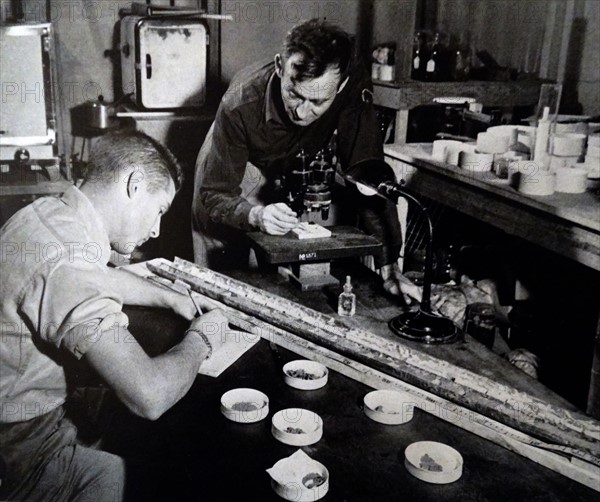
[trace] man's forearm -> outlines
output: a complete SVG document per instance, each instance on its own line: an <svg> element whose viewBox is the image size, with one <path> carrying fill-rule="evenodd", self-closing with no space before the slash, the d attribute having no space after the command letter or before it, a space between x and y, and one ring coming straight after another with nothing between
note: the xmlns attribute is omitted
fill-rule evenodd
<svg viewBox="0 0 600 502"><path fill-rule="evenodd" d="M206 213L210 221L215 224L223 224L246 231L252 228L249 221L249 216L253 206L244 198L235 194L212 191L204 191L201 195L200 199Z"/></svg>
<svg viewBox="0 0 600 502"><path fill-rule="evenodd" d="M133 412L140 416L153 420L158 418L188 391L194 380L201 363L210 353L210 348L206 343L206 339L193 332L188 332L182 341L168 352L151 359L125 330L121 336L115 336L115 331L111 330L102 333L87 351L85 356L91 365L115 392L121 401Z"/></svg>

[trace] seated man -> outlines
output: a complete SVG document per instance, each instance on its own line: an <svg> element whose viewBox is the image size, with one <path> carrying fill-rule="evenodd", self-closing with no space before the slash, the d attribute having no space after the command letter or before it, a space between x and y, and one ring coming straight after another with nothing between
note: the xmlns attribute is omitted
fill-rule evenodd
<svg viewBox="0 0 600 502"><path fill-rule="evenodd" d="M312 160L319 152L332 148L342 172L362 160L384 157L382 139L371 102L371 84L368 76L354 55L354 42L351 36L336 26L314 19L297 26L287 35L282 51L271 60L257 63L244 69L234 77L221 103L216 118L197 157L192 218L195 262L213 268L239 266L247 257L247 251L240 253L242 246L239 231L258 229L269 234L283 235L298 224L298 215L284 202L277 183L290 171L290 166L302 151ZM400 288L406 293L419 298L418 288L393 270L401 245L401 235L396 206L382 199L362 197L354 188L346 187L353 201L348 205L359 214L361 226L384 243L384 252L376 258L376 266L381 269L386 289L397 294ZM248 162L257 167L268 183L259 191L264 205L252 205L242 194L241 186Z"/></svg>
<svg viewBox="0 0 600 502"><path fill-rule="evenodd" d="M220 311L214 310L193 321L181 342L166 353L154 358L149 358L128 332L128 320L121 310L123 304L168 307L188 319L194 316L194 307L189 297L153 284L130 273L107 266L111 249L126 255L150 238L158 237L162 215L168 210L181 182L181 170L171 153L142 133L110 133L98 140L80 186L69 188L61 198L47 197L39 199L16 213L1 229L0 290L0 457L7 470L0 487L0 500L121 500L124 486L124 468L122 459L106 452L83 447L77 441L77 431L65 412L68 376L64 365L78 358L88 363L133 413L153 421L185 395L193 382L201 363L221 341L217 333L228 322Z"/></svg>

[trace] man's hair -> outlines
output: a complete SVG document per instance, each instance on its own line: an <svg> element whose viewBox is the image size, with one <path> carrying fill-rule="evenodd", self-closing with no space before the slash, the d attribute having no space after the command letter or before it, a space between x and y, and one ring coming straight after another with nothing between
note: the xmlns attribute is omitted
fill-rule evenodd
<svg viewBox="0 0 600 502"><path fill-rule="evenodd" d="M172 153L165 147L152 138L138 131L119 131L108 133L100 137L93 146L90 153L90 159L82 173L83 181L106 182L114 182L120 180L120 174L133 166L143 175L147 183L147 190L151 193L167 189L170 179L174 182L176 192L180 189L183 182L183 173L180 165Z"/></svg>
<svg viewBox="0 0 600 502"><path fill-rule="evenodd" d="M302 56L300 62L294 65L295 79L301 81L320 77L330 68L338 69L342 80L347 76L354 54L354 38L340 28L325 21L315 18L295 26L287 35L283 44L283 55L284 61L295 53Z"/></svg>

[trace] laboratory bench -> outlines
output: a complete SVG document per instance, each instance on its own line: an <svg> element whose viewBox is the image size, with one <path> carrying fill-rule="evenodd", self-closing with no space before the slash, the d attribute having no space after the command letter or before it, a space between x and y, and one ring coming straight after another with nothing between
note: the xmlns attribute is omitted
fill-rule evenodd
<svg viewBox="0 0 600 502"><path fill-rule="evenodd" d="M507 179L500 179L492 172L476 172L432 159L432 143L385 144L384 151L386 161L392 166L398 180L416 195L426 197L429 205L433 203L455 211L502 233L502 242L509 242L503 260L512 268L517 268L543 297L541 306L543 321L536 323L558 333L559 340L547 342L555 345L553 358L556 369L546 371L555 374L556 383L566 389L570 381L568 367L572 366L574 372L592 374L589 388L577 378L577 385L586 387L588 413L596 417L600 417L600 338L597 334L599 316L597 303L598 275L600 268L600 197L596 189L577 194L560 193L544 196L534 196L523 194L516 190ZM550 333L546 332L543 337L550 341ZM577 325L575 319L587 319ZM406 211L399 217L406 218ZM569 330L569 324L577 327Z"/></svg>
<svg viewBox="0 0 600 502"><path fill-rule="evenodd" d="M265 470L299 449L276 441L271 432L271 416L278 411L292 406L312 410L324 420L323 436L317 443L301 449L329 469L330 487L324 501L457 500L593 500L597 492L530 460L421 409L416 409L413 419L402 425L382 425L367 418L362 408L363 397L372 390L370 386L330 368L328 383L319 390L304 391L291 388L284 382L282 368L286 362L304 357L263 338L217 378L199 375L187 395L157 421L151 422L132 416L122 409L113 419L103 446L127 458L130 469L128 491L129 500L203 500L208 501L281 500L271 488L271 479ZM413 477L404 467L404 450L411 443L424 440L439 441L459 450L464 460L462 477L453 483L444 485L429 484ZM462 362L489 375L490 369L501 368L507 379L538 396L573 411L569 404L517 370L470 337L458 343L444 346L420 346L421 350ZM347 319L348 324L384 328L389 317L398 311L398 300L381 294L379 277L370 271L344 262L342 267L336 265L331 269L338 278L351 271L358 300L356 316ZM182 319L159 309L127 308L131 331L151 356L163 352L181 337L187 325ZM320 291L303 292L273 270L229 272L234 277L334 316L339 288L325 288ZM231 422L220 413L221 395L232 388L255 388L269 396L270 414L262 421L246 424Z"/></svg>

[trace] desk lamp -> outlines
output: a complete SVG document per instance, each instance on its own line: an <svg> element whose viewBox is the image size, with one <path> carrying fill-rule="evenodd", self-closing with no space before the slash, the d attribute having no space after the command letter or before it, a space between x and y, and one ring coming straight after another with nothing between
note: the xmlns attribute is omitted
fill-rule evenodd
<svg viewBox="0 0 600 502"><path fill-rule="evenodd" d="M346 180L356 185L360 193L367 196L375 195L389 199L396 203L400 196L418 206L426 217L428 234L424 272L422 298L419 308L408 310L393 318L389 323L390 330L398 336L428 344L435 344L450 343L456 340L460 334L460 330L451 320L433 312L431 308L431 292L433 265L433 226L427 210L418 200L403 187L395 181L395 176L391 167L381 159L369 159L358 163L351 167L345 176Z"/></svg>

